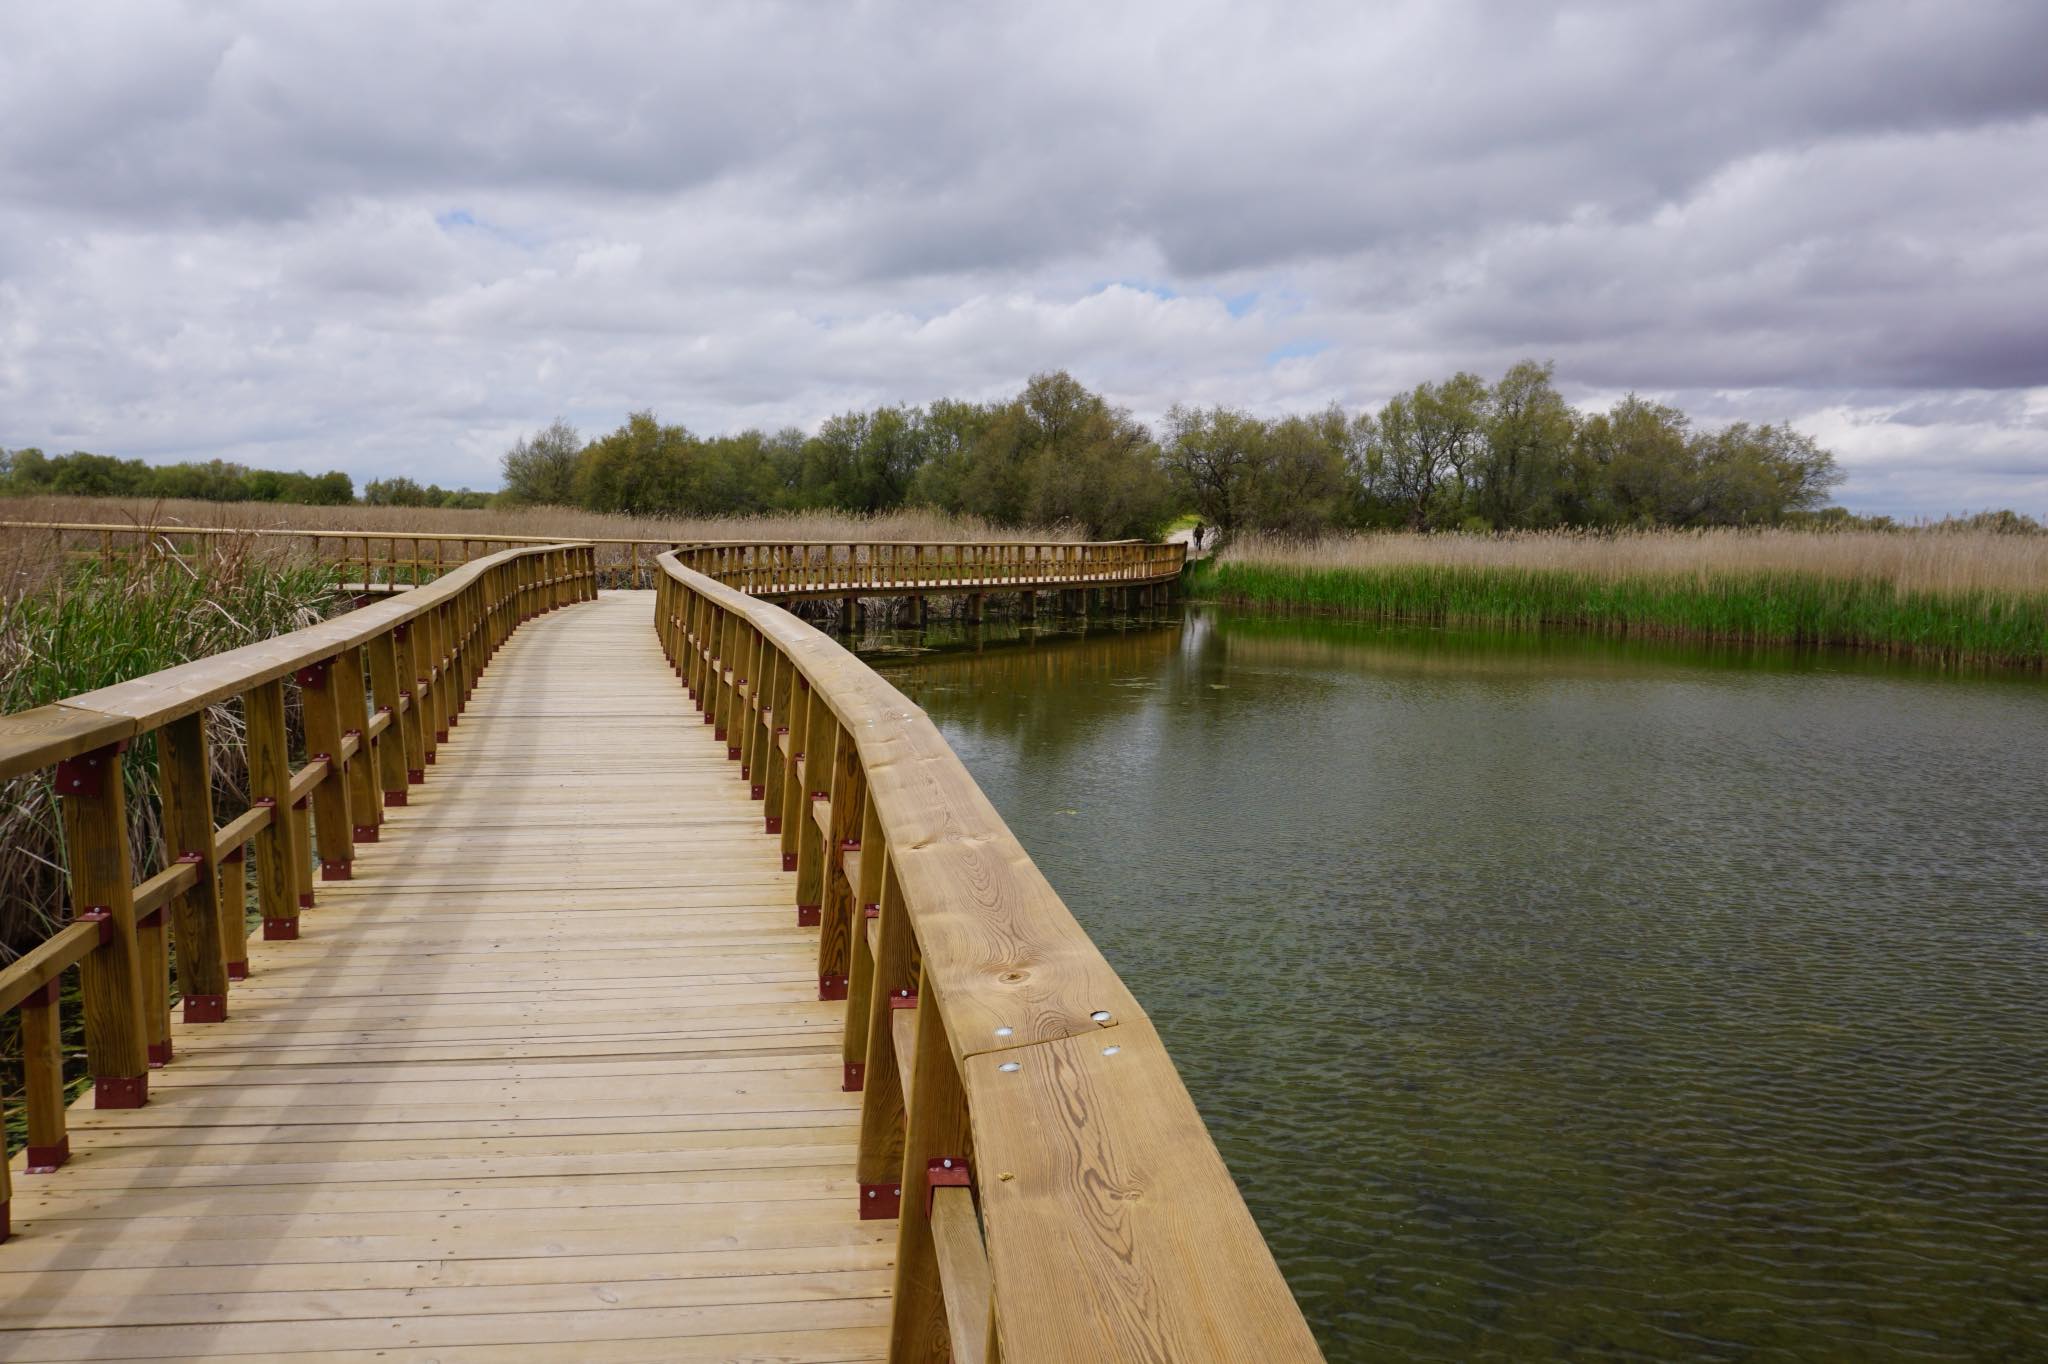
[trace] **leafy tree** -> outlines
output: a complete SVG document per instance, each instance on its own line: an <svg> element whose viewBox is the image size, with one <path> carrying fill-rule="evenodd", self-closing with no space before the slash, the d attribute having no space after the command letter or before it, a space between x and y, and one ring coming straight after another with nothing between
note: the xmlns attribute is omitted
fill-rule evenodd
<svg viewBox="0 0 2048 1364"><path fill-rule="evenodd" d="M1495 528L1529 528L1555 524L1559 516L1557 503L1574 435L1573 414L1552 384L1553 364L1524 361L1514 365L1490 392L1484 411L1484 440L1471 467L1475 512Z"/></svg>
<svg viewBox="0 0 2048 1364"><path fill-rule="evenodd" d="M1379 471L1385 492L1411 529L1454 524L1463 514L1467 468L1482 448L1488 389L1479 377L1463 371L1440 385L1424 382L1409 393L1391 398L1362 434L1373 466Z"/></svg>
<svg viewBox="0 0 2048 1364"><path fill-rule="evenodd" d="M395 476L390 478L370 481L364 487L364 500L369 506L422 507L438 505L438 499L430 497L428 490L409 477Z"/></svg>
<svg viewBox="0 0 2048 1364"><path fill-rule="evenodd" d="M699 442L681 425L661 425L650 410L632 413L619 429L588 444L579 460L575 489L578 503L590 510L639 514L675 513L689 509L689 467Z"/></svg>
<svg viewBox="0 0 2048 1364"><path fill-rule="evenodd" d="M1312 416L1289 416L1265 427L1250 487L1251 520L1260 530L1298 538L1319 536L1345 521L1354 497L1350 476L1357 431L1335 404Z"/></svg>
<svg viewBox="0 0 2048 1364"><path fill-rule="evenodd" d="M1226 539L1240 529L1253 513L1254 485L1267 436L1264 425L1246 412L1219 406L1207 410L1175 406L1166 415L1168 437L1163 447L1164 464L1179 499Z"/></svg>
<svg viewBox="0 0 2048 1364"><path fill-rule="evenodd" d="M521 505L574 506L576 473L583 442L575 429L559 418L537 433L519 438L500 460L506 495L512 501Z"/></svg>

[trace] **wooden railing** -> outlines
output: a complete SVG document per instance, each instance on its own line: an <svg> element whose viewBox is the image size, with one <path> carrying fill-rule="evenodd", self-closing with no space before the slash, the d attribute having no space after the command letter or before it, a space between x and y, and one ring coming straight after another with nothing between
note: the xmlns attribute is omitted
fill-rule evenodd
<svg viewBox="0 0 2048 1364"><path fill-rule="evenodd" d="M174 952L184 1022L199 1025L226 1018L230 982L247 975L245 850L252 845L264 939L296 939L301 908L311 902L316 854L322 879L348 879L355 842L376 841L385 805L405 804L409 787L422 782L491 654L524 619L595 592L593 553L587 544L511 549L453 570L431 585L314 626L0 719L0 781L54 767L69 866L72 922L0 971L0 1010L23 1009L29 1169L54 1170L69 1154L60 1045L59 984L66 969L79 966L88 1065L98 1108L133 1108L148 1100L148 1071L171 1060L170 969ZM154 735L164 846L161 867L136 885L122 755L131 742ZM216 820L208 707L238 696L246 729L249 808L223 823ZM286 680L297 682L307 760L294 770L287 727ZM0 1240L5 1238L9 1175L0 1162Z"/></svg>
<svg viewBox="0 0 2048 1364"><path fill-rule="evenodd" d="M121 554L150 553L179 557L202 554L239 539L301 550L334 566L337 582L368 590L424 585L467 563L512 548L541 547L565 543L560 537L391 531L210 527L191 527L168 524L0 521L0 530L31 538L49 535L52 554L62 561L109 560ZM674 540L579 538L574 541L591 549L601 585L608 587L652 587L656 555L676 545Z"/></svg>
<svg viewBox="0 0 2048 1364"><path fill-rule="evenodd" d="M710 542L677 549L680 565L752 595L780 598L918 592L1010 591L1041 587L1135 586L1171 580L1181 572L1187 548L1182 544L1137 542Z"/></svg>
<svg viewBox="0 0 2048 1364"><path fill-rule="evenodd" d="M845 999L844 1087L863 1093L857 1176L863 1216L898 1217L892 1359L1153 1360L1295 1360L1321 1356L1153 1026L925 715L874 672L809 624L663 554L655 623L665 651L763 808L765 833L778 837L799 924L817 924L819 996Z"/></svg>

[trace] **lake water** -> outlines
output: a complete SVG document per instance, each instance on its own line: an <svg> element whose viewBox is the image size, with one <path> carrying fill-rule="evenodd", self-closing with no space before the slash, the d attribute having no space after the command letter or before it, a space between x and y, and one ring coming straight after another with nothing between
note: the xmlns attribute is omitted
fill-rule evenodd
<svg viewBox="0 0 2048 1364"><path fill-rule="evenodd" d="M869 636L865 653L930 714L1155 1021L1331 1359L2048 1359L2048 685L2036 678L1966 679L1847 659L1262 619L1199 609L1158 624L926 637Z"/></svg>

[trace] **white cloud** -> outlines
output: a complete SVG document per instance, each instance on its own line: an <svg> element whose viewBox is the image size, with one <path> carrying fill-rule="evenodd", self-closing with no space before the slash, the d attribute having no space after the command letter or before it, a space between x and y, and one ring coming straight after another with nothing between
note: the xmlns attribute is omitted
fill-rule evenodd
<svg viewBox="0 0 2048 1364"><path fill-rule="evenodd" d="M701 430L813 422L851 405L1007 394L1035 370L1061 366L1148 418L1179 400L1268 410L1370 405L1424 378L1551 356L1574 398L1645 390L1710 420L1794 420L1832 444L1851 473L1844 502L1903 514L2009 502L2044 511L2048 313L2048 90L2037 78L2048 9L2023 3L1656 6L1612 3L942 8L885 4L550 7L199 3L120 9L30 1L0 17L0 443L415 475L488 487L510 436L561 413L590 430L646 405Z"/></svg>

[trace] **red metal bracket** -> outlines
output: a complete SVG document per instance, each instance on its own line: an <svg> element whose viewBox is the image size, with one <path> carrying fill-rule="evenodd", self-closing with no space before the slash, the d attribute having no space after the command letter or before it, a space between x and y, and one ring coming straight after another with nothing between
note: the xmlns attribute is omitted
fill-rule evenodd
<svg viewBox="0 0 2048 1364"><path fill-rule="evenodd" d="M226 963L227 974L229 981L241 981L249 979L249 968L247 958L238 960L231 960Z"/></svg>
<svg viewBox="0 0 2048 1364"><path fill-rule="evenodd" d="M326 881L343 881L352 879L352 861L340 860L333 862L322 861L321 866L321 880Z"/></svg>
<svg viewBox="0 0 2048 1364"><path fill-rule="evenodd" d="M262 921L263 941L290 941L299 939L299 921L295 918L278 919L266 918Z"/></svg>
<svg viewBox="0 0 2048 1364"><path fill-rule="evenodd" d="M200 995L187 993L183 998L183 1021L188 1024L223 1023L227 1017L227 998L225 994Z"/></svg>
<svg viewBox="0 0 2048 1364"><path fill-rule="evenodd" d="M136 919L136 926L138 930L146 928L161 927L163 920L164 906L159 906Z"/></svg>
<svg viewBox="0 0 2048 1364"><path fill-rule="evenodd" d="M379 841L379 826L374 824L367 825L357 824L352 827L352 840L357 843L374 843Z"/></svg>
<svg viewBox="0 0 2048 1364"><path fill-rule="evenodd" d="M194 865L200 869L200 874L196 884L202 886L206 884L208 877L207 857L203 852L186 852L181 854L176 858L176 863L182 865Z"/></svg>
<svg viewBox="0 0 2048 1364"><path fill-rule="evenodd" d="M859 1092L863 1089L865 1062L845 1062L842 1084L842 1092Z"/></svg>
<svg viewBox="0 0 2048 1364"><path fill-rule="evenodd" d="M962 1157L943 1156L931 1158L928 1162L925 1195L925 1215L929 1219L936 1189L943 1187L972 1188L968 1162Z"/></svg>
<svg viewBox="0 0 2048 1364"><path fill-rule="evenodd" d="M797 925L801 927L818 926L821 922L821 905L800 903L796 906L797 918Z"/></svg>
<svg viewBox="0 0 2048 1364"><path fill-rule="evenodd" d="M838 846L842 853L859 851L862 845L859 839L847 839L840 842Z"/></svg>
<svg viewBox="0 0 2048 1364"><path fill-rule="evenodd" d="M763 800L765 796L765 788L763 784L759 783L753 783L750 787L750 799L756 801Z"/></svg>
<svg viewBox="0 0 2048 1364"><path fill-rule="evenodd" d="M29 1145L25 1152L25 1174L52 1174L67 1161L70 1153L68 1133L52 1145Z"/></svg>
<svg viewBox="0 0 2048 1364"><path fill-rule="evenodd" d="M848 998L848 979L842 974L828 973L820 975L819 990L820 1001L843 1000Z"/></svg>
<svg viewBox="0 0 2048 1364"><path fill-rule="evenodd" d="M798 853L784 853L782 857L782 870L786 873L792 873L798 871ZM778 834L782 832L779 819L772 831Z"/></svg>
<svg viewBox="0 0 2048 1364"><path fill-rule="evenodd" d="M113 942L114 926L109 908L105 906L89 905L77 912L74 917L76 922L92 922L98 924L98 943L103 946Z"/></svg>
<svg viewBox="0 0 2048 1364"><path fill-rule="evenodd" d="M765 833L769 835L779 835L782 830L782 817L778 815L764 815L764 823ZM785 867L785 871L791 869Z"/></svg>
<svg viewBox="0 0 2048 1364"><path fill-rule="evenodd" d="M55 786L59 795L97 798L104 794L104 775L116 766L116 757L129 746L125 739L58 762L55 773Z"/></svg>
<svg viewBox="0 0 2048 1364"><path fill-rule="evenodd" d="M173 1042L168 1035L163 1042L157 1043L149 1043L147 1049L149 1066L153 1069L166 1067L172 1059Z"/></svg>
<svg viewBox="0 0 2048 1364"><path fill-rule="evenodd" d="M297 670L294 676L296 682L303 688L315 690L325 690L329 666L325 663L317 663Z"/></svg>
<svg viewBox="0 0 2048 1364"><path fill-rule="evenodd" d="M133 1109L142 1107L147 1103L148 1085L148 1074L131 1077L96 1077L94 1083L94 1106L98 1109Z"/></svg>
<svg viewBox="0 0 2048 1364"><path fill-rule="evenodd" d="M876 903L868 903L863 906L866 919L878 919L880 916L880 906Z"/></svg>
<svg viewBox="0 0 2048 1364"><path fill-rule="evenodd" d="M903 988L891 992L887 1002L891 1009L914 1009L918 1006L919 998L917 991L907 988Z"/></svg>
<svg viewBox="0 0 2048 1364"><path fill-rule="evenodd" d="M893 1220L900 1217L901 1185L892 1182L876 1184L861 1184L860 1189L860 1220Z"/></svg>

